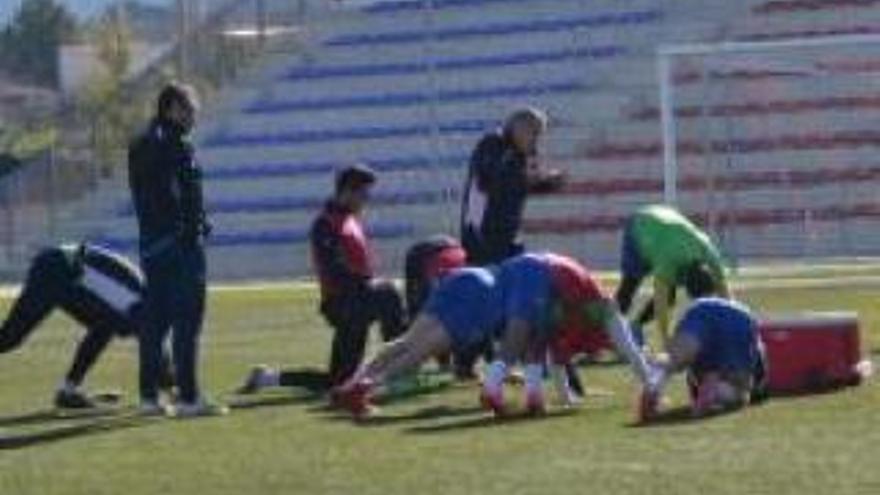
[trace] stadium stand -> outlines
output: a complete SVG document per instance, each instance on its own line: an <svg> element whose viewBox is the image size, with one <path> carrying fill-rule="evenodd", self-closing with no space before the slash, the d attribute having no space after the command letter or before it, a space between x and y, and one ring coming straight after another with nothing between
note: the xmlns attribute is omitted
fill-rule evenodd
<svg viewBox="0 0 880 495"><path fill-rule="evenodd" d="M213 278L271 278L308 275L307 224L331 187L333 170L352 161L365 161L382 173L367 223L376 238L382 270L392 274L401 266L401 253L412 240L437 232L456 233L460 190L470 149L481 133L494 127L509 108L524 102L547 108L553 121L545 152L548 161L567 170L572 180L561 193L533 200L528 210L527 243L537 248L552 248L576 254L595 266L611 267L617 263L618 228L633 206L662 199L662 173L654 51L659 43L759 39L877 33L880 1L681 1L640 0L580 2L568 0L434 0L429 11L423 1L377 1L354 10L308 1L311 41L306 54L268 57L252 77L224 91L222 109L212 112L199 134L209 204L217 232L210 255ZM790 93L756 90L754 99L701 105L698 92L685 92L675 112L686 130L731 117L740 119L742 131L703 140L684 135L678 149L685 160L723 154L732 164L730 172L718 177L697 166L684 169L680 184L687 212L713 227L726 251L741 257L876 254L880 251L880 168L875 159L880 140L876 126L880 95L855 78L880 72L880 63L869 56L821 59L816 69L840 72L833 86L802 86ZM118 191L107 195L107 218L89 225L89 236L131 250L135 231L128 201ZM769 89L777 80L801 77L785 68L738 68L722 76ZM676 85L698 87L705 73L683 71L676 76ZM824 242L833 233L838 242Z"/></svg>

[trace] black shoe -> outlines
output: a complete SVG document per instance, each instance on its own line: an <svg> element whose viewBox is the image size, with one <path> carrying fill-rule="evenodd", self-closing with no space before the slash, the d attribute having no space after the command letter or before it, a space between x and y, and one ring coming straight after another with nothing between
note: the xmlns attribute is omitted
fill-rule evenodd
<svg viewBox="0 0 880 495"><path fill-rule="evenodd" d="M87 396L81 392L77 391L67 391L61 390L56 393L55 400L55 406L60 409L92 409L96 407L96 404Z"/></svg>

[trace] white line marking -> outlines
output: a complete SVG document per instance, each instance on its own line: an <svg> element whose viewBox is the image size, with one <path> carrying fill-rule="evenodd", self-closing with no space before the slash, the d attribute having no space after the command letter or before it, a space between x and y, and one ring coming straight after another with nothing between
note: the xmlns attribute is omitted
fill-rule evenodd
<svg viewBox="0 0 880 495"><path fill-rule="evenodd" d="M880 288L880 274L874 275L854 275L828 274L824 276L790 276L774 280L770 278L773 273L772 269L762 272L756 269L749 269L749 276L739 277L734 276L733 288L738 289L790 289L850 287L857 288ZM317 290L317 284L314 280L301 279L284 281L260 281L210 284L209 293L233 293L287 291L310 291ZM0 299L7 299L16 296L21 286L13 285L0 286ZM613 283L618 276L611 272L599 272L598 276L605 283ZM846 268L856 271L864 271L865 268L856 268L851 265L840 265L841 268ZM758 273L764 273L761 279L754 275ZM801 272L787 272L790 273L810 273L805 270Z"/></svg>

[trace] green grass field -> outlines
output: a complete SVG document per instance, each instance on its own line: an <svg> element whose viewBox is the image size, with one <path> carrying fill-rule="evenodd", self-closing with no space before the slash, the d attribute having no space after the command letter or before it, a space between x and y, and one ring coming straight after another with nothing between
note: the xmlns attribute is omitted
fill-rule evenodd
<svg viewBox="0 0 880 495"><path fill-rule="evenodd" d="M496 422L477 409L475 387L457 385L434 394L402 399L384 407L381 420L360 427L324 408L324 403L286 391L267 393L242 402L229 417L186 421L139 419L133 415L136 365L134 343L115 344L91 378L91 389L125 389L127 406L100 417L58 418L48 407L51 392L67 366L78 331L70 321L56 316L20 352L0 358L0 495L100 494L407 494L574 494L812 494L880 494L880 389L876 383L827 395L773 401L738 414L700 421L682 421L641 428L631 426L634 388L624 369L618 366L584 367L583 375L591 393L584 407L570 414L551 414L545 419ZM279 289L269 291L217 292L211 297L204 349L203 381L210 393L226 400L253 363L283 363L294 367L321 366L329 346L329 331L315 313L313 291ZM760 311L843 309L859 311L868 338L867 351L880 348L880 288L829 287L823 288L750 289L739 292ZM672 400L682 402L682 386L675 385Z"/></svg>

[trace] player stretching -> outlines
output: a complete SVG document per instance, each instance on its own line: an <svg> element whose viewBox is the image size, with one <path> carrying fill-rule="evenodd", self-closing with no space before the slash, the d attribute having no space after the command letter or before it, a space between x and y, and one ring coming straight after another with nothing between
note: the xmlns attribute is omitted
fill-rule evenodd
<svg viewBox="0 0 880 495"><path fill-rule="evenodd" d="M505 304L509 312L508 333L514 328L514 336L527 334L531 337L533 353L525 365L526 403L530 413L542 413L545 409L543 377L547 357L553 365L551 371L561 403L571 406L582 392L572 393L571 358L580 353L591 354L609 347L608 338L612 341L614 347L631 365L634 372L646 390L655 390L659 378L657 370L649 364L633 338L627 323L617 309L616 305L589 271L574 259L551 253L522 255L503 264L499 278L505 291ZM482 400L485 405L499 415L505 414L503 385L516 356L505 353L502 348L499 358L489 365L483 385Z"/></svg>
<svg viewBox="0 0 880 495"><path fill-rule="evenodd" d="M453 272L437 286L408 332L401 338L385 347L376 357L335 393L337 402L347 408L357 417L367 416L372 409L370 398L375 387L400 374L413 369L431 356L451 350L459 352L490 338L495 337L500 341L498 358L489 365L481 396L483 403L499 414L505 413L502 390L508 372L515 363L524 363L526 370L526 392L529 411L536 412L544 411L543 380L544 366L557 329L565 323L577 321L576 327L590 329L603 324L626 356L630 358L645 382L652 371L632 341L623 319L585 271L572 260L549 254L528 254L512 258L495 269L467 268ZM504 322L502 335L494 337L491 332ZM568 402L569 396L562 396L563 401Z"/></svg>
<svg viewBox="0 0 880 495"><path fill-rule="evenodd" d="M80 388L86 375L114 337L138 336L142 322L142 300L144 289L143 275L133 264L118 254L87 244L61 246L44 249L33 260L25 283L0 330L0 354L18 349L37 327L54 309L59 308L86 327L88 332L78 346L73 362L55 396L55 405L60 408L94 408L94 403ZM160 385L165 391L170 390L173 382L168 365L168 358L164 355Z"/></svg>
<svg viewBox="0 0 880 495"><path fill-rule="evenodd" d="M676 334L668 344L668 362L664 366L664 380L671 374L687 371L692 401L692 412L696 417L738 408L766 397L766 365L763 348L757 329L757 324L749 309L740 303L713 296L716 286L712 273L704 266L689 272L685 285L689 296L696 299L678 323ZM642 420L649 420L656 416L660 397L659 388L643 395Z"/></svg>
<svg viewBox="0 0 880 495"><path fill-rule="evenodd" d="M433 290L444 277L453 271L465 267L467 255L462 246L453 238L442 235L437 235L418 242L408 249L405 258L405 273L404 273L407 314L410 321L414 320L421 310ZM445 353L436 357L441 370L452 370L453 356L449 353ZM458 357L454 360L468 362L473 356Z"/></svg>
<svg viewBox="0 0 880 495"><path fill-rule="evenodd" d="M674 304L677 285L681 285L690 271L703 264L708 267L721 297L729 298L730 294L720 254L707 234L675 209L660 204L640 208L628 220L623 237L621 271L621 282L615 297L621 311L625 314L629 312L634 296L645 277L654 275L654 292L652 301L648 303L635 321L638 328L650 322L656 313L659 328L664 339L668 336L670 307Z"/></svg>
<svg viewBox="0 0 880 495"><path fill-rule="evenodd" d="M445 236L434 236L414 244L407 250L405 268L405 282L408 320L414 318L439 280L452 271L465 265L466 254L456 240ZM299 386L322 392L333 386L329 373L321 374L274 369L265 365L260 365L253 368L238 393L251 394L270 387L289 386ZM448 367L450 359L449 353L437 356L441 367ZM352 372L361 363L359 357Z"/></svg>

